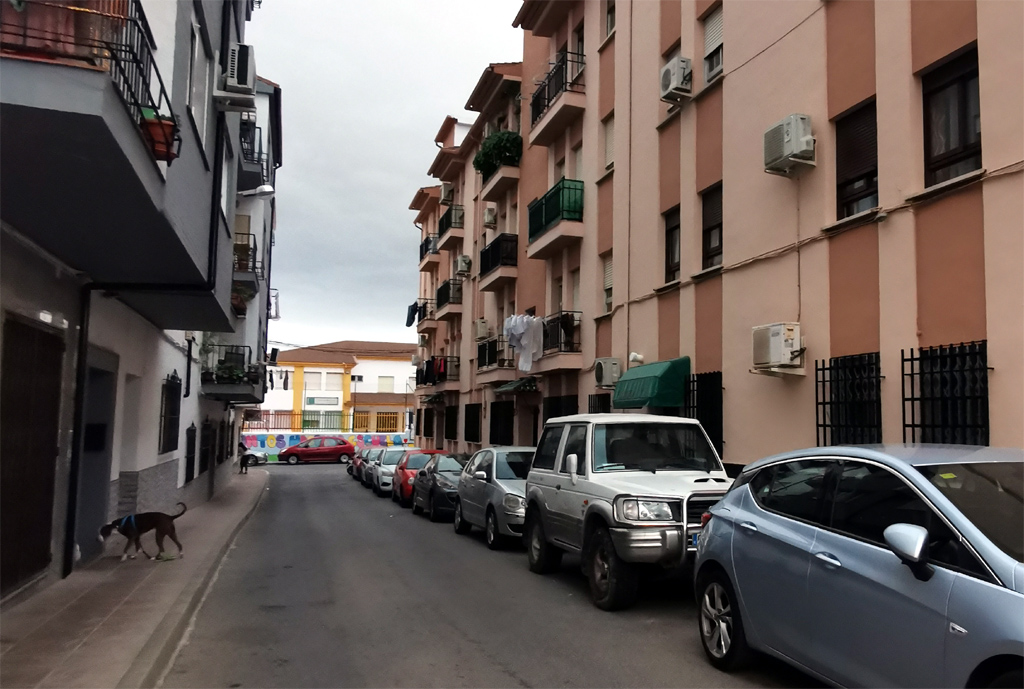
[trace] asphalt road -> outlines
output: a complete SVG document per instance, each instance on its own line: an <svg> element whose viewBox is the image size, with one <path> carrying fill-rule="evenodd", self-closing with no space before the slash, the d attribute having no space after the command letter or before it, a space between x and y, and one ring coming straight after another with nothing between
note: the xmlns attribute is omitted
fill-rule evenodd
<svg viewBox="0 0 1024 689"><path fill-rule="evenodd" d="M675 687L816 686L811 679L773 660L763 659L743 674L727 675L714 670L706 661L698 641L693 595L682 581L649 584L635 608L619 613L606 613L593 606L576 558L566 557L560 572L545 577L530 573L521 547L498 552L488 550L479 531L468 537L455 535L450 523L435 524L365 490L338 465L270 466L270 489L227 556L181 651L164 681L164 687Z"/></svg>

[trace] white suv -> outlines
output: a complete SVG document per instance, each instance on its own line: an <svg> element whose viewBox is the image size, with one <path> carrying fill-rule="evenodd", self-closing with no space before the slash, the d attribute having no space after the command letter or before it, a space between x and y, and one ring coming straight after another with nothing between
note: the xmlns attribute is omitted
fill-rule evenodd
<svg viewBox="0 0 1024 689"><path fill-rule="evenodd" d="M716 503L732 484L700 423L693 419L639 414L586 414L554 418L546 422L526 484L527 509L525 533L530 571L544 574L558 569L564 551L581 552L581 566L589 579L593 602L605 611L627 607L636 600L641 566L647 564L669 569L680 568L692 561L703 513Z"/></svg>

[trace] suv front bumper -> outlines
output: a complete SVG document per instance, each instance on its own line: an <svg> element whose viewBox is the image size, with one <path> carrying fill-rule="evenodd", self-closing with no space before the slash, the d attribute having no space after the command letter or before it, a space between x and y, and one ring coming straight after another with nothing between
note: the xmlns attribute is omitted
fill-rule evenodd
<svg viewBox="0 0 1024 689"><path fill-rule="evenodd" d="M687 553L696 551L690 542L690 538L683 526L666 526L662 527L616 528L609 529L617 555L627 562L672 565L685 563Z"/></svg>

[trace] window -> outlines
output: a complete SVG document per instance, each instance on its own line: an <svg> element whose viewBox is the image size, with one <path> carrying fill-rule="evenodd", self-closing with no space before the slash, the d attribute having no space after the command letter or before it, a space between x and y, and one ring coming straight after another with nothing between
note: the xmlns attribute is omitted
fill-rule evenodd
<svg viewBox="0 0 1024 689"><path fill-rule="evenodd" d="M447 440L458 440L458 405L452 406L446 406L445 410L444 431L444 438Z"/></svg>
<svg viewBox="0 0 1024 689"><path fill-rule="evenodd" d="M394 392L394 376L378 376L378 392L387 392L389 393Z"/></svg>
<svg viewBox="0 0 1024 689"><path fill-rule="evenodd" d="M317 438L309 440L305 447L310 448L319 448L321 445L321 439Z"/></svg>
<svg viewBox="0 0 1024 689"><path fill-rule="evenodd" d="M233 183L234 169L232 165L233 157L229 145L225 142L222 154L221 183L221 209L226 223L230 217L230 212L234 205L234 201L232 191L236 187Z"/></svg>
<svg viewBox="0 0 1024 689"><path fill-rule="evenodd" d="M492 480L494 472L494 458L492 452L485 452L478 465L475 471L481 471L485 472L488 481Z"/></svg>
<svg viewBox="0 0 1024 689"><path fill-rule="evenodd" d="M361 375L352 375L351 378L352 382L355 383L359 382L363 382L363 376Z"/></svg>
<svg viewBox="0 0 1024 689"><path fill-rule="evenodd" d="M821 524L823 519L824 490L826 474L834 462L826 460L801 460L781 463L765 469L761 473L770 472L770 476L760 477L760 473L751 483L751 489L757 502L764 508L803 521Z"/></svg>
<svg viewBox="0 0 1024 689"><path fill-rule="evenodd" d="M583 56L585 55L584 36L584 27L582 23L574 30L573 41L574 51L577 56L572 64L571 69L572 78L574 79L583 71L584 65Z"/></svg>
<svg viewBox="0 0 1024 689"><path fill-rule="evenodd" d="M422 409L416 409L415 418L414 433L417 437L422 435Z"/></svg>
<svg viewBox="0 0 1024 689"><path fill-rule="evenodd" d="M575 269L570 272L571 294L571 303L570 308L578 311L582 310L582 305L580 299L580 269Z"/></svg>
<svg viewBox="0 0 1024 689"><path fill-rule="evenodd" d="M613 257L610 255L603 259L603 283L604 305L604 313L610 313L612 309L613 293Z"/></svg>
<svg viewBox="0 0 1024 689"><path fill-rule="evenodd" d="M925 185L932 186L981 168L981 128L978 66L976 49L975 49L922 77L924 116L925 158Z"/></svg>
<svg viewBox="0 0 1024 689"><path fill-rule="evenodd" d="M680 212L678 206L664 214L665 232L665 282L669 283L680 279Z"/></svg>
<svg viewBox="0 0 1024 689"><path fill-rule="evenodd" d="M705 52L704 63L705 83L709 83L723 72L723 9L721 5L703 19Z"/></svg>
<svg viewBox="0 0 1024 689"><path fill-rule="evenodd" d="M179 441L180 408L181 402L181 381L176 372L166 378L163 384L161 394L161 404L159 450L160 454L173 451L178 449Z"/></svg>
<svg viewBox="0 0 1024 689"><path fill-rule="evenodd" d="M327 391L338 391L342 390L342 373L327 372L325 375L325 382L326 380L325 389Z"/></svg>
<svg viewBox="0 0 1024 689"><path fill-rule="evenodd" d="M435 410L431 407L423 409L423 422L422 435L427 438L433 438L436 436L435 421Z"/></svg>
<svg viewBox="0 0 1024 689"><path fill-rule="evenodd" d="M518 479L523 480L527 478L533 456L533 452L509 452L507 453L499 453L496 462L496 477L500 480L514 480Z"/></svg>
<svg viewBox="0 0 1024 689"><path fill-rule="evenodd" d="M322 442L322 447L328 448L329 447L338 447L338 440L331 438L325 438Z"/></svg>
<svg viewBox="0 0 1024 689"><path fill-rule="evenodd" d="M601 393L588 395L588 413L611 413L611 401L612 397L611 393Z"/></svg>
<svg viewBox="0 0 1024 689"><path fill-rule="evenodd" d="M876 106L873 101L836 121L837 219L842 219L878 206L878 188L876 114Z"/></svg>
<svg viewBox="0 0 1024 689"><path fill-rule="evenodd" d="M568 475L568 467L566 458L571 454L577 454L577 475L584 475L586 471L586 463L587 459L586 448L587 425L572 425L569 430L563 453L559 471Z"/></svg>
<svg viewBox="0 0 1024 689"><path fill-rule="evenodd" d="M721 471L722 467L702 430L695 424L645 422L641 423L597 423L594 428L594 472L621 471Z"/></svg>
<svg viewBox="0 0 1024 689"><path fill-rule="evenodd" d="M306 371L304 374L303 384L305 390L318 391L322 389L322 372L314 372Z"/></svg>
<svg viewBox="0 0 1024 689"><path fill-rule="evenodd" d="M876 444L882 442L880 353L875 353L832 357L827 361L815 361L818 440L818 446L827 446L857 444Z"/></svg>
<svg viewBox="0 0 1024 689"><path fill-rule="evenodd" d="M702 270L722 265L723 226L722 217L722 186L720 184L702 193L702 223L703 247Z"/></svg>
<svg viewBox="0 0 1024 689"><path fill-rule="evenodd" d="M604 159L605 169L610 169L614 163L614 116L610 116L602 123L604 147Z"/></svg>
<svg viewBox="0 0 1024 689"><path fill-rule="evenodd" d="M562 437L564 426L551 426L545 429L537 449L534 456L532 467L536 469L554 470L555 461L557 453Z"/></svg>
<svg viewBox="0 0 1024 689"><path fill-rule="evenodd" d="M492 402L490 408L490 423L489 442L493 445L512 445L514 441L515 407L515 402L510 400Z"/></svg>
<svg viewBox="0 0 1024 689"><path fill-rule="evenodd" d="M582 180L584 177L583 146L581 145L573 149L574 173L575 179Z"/></svg>
<svg viewBox="0 0 1024 689"><path fill-rule="evenodd" d="M903 351L903 402L904 442L927 443L989 445L989 416L987 342L981 341L970 343Z"/></svg>
<svg viewBox="0 0 1024 689"><path fill-rule="evenodd" d="M377 432L390 433L395 433L400 431L400 412L388 412L378 411L376 414L376 428Z"/></svg>
<svg viewBox="0 0 1024 689"><path fill-rule="evenodd" d="M605 34L606 36L612 33L615 28L615 0L606 0L605 13Z"/></svg>
<svg viewBox="0 0 1024 689"><path fill-rule="evenodd" d="M465 424L464 439L468 442L477 443L481 442L481 411L482 405L478 403L476 404L469 404L465 405Z"/></svg>
<svg viewBox="0 0 1024 689"><path fill-rule="evenodd" d="M471 476L475 472L486 451L480 451L471 457L469 461L463 471Z"/></svg>
<svg viewBox="0 0 1024 689"><path fill-rule="evenodd" d="M210 69L210 61L206 53L205 47L200 34L200 28L193 17L190 48L187 102L190 113L199 135L201 146L205 147L205 143L207 131L208 93Z"/></svg>
<svg viewBox="0 0 1024 689"><path fill-rule="evenodd" d="M353 412L353 432L369 432L369 411L365 410L357 410ZM430 427L432 430L432 425Z"/></svg>

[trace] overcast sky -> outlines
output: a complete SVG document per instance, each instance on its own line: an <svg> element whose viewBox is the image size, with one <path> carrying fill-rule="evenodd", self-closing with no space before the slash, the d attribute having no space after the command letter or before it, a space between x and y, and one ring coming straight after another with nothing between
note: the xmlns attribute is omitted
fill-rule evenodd
<svg viewBox="0 0 1024 689"><path fill-rule="evenodd" d="M269 324L271 341L308 345L344 340L415 342L415 328L405 328L406 308L417 298L419 237L408 206L418 188L435 182L425 174L436 153L433 138L447 114L469 122L475 115L462 109L485 66L492 62L520 61L523 35L511 26L521 0L263 0L248 26L246 40L255 46L259 75L281 84L283 106L283 165L277 174L278 225L273 257L272 286L280 291L281 320Z"/></svg>

